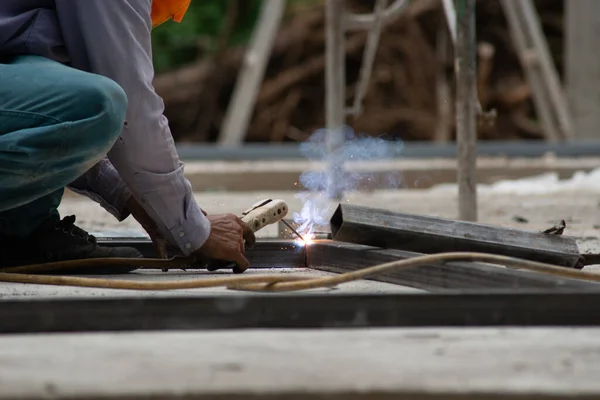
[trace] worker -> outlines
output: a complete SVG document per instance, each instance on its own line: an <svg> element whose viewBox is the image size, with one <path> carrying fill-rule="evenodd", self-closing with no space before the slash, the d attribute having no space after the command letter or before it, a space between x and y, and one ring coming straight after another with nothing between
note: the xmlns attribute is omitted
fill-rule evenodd
<svg viewBox="0 0 600 400"><path fill-rule="evenodd" d="M57 210L66 188L94 200L120 222L131 216L138 221L150 236L163 257L166 243L185 255L234 262L241 271L249 266L243 250L254 244L255 238L251 230L234 214L206 215L194 199L191 185L184 175L184 165L179 159L164 111L163 100L154 90L151 33L153 28L171 19L180 22L191 0L0 0L0 267L102 257L142 257L137 250L130 248L111 248L99 246L92 235L75 225L75 216L61 218Z"/></svg>

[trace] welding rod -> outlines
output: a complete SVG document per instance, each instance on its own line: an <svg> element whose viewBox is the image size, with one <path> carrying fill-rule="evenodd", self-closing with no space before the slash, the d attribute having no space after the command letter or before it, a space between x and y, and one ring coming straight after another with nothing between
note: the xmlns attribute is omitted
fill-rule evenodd
<svg viewBox="0 0 600 400"><path fill-rule="evenodd" d="M282 219L281 221L299 238L303 241L305 240L302 235L297 232L286 220Z"/></svg>

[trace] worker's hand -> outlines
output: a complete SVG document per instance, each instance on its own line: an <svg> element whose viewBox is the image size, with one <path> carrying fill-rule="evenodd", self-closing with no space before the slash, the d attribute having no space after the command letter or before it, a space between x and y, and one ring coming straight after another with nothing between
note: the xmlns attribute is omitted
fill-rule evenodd
<svg viewBox="0 0 600 400"><path fill-rule="evenodd" d="M138 201L131 195L126 202L126 208L130 213L148 234L153 243L154 248L158 258L162 258L164 259L168 258L167 247L167 241L159 231L155 222L148 214Z"/></svg>
<svg viewBox="0 0 600 400"><path fill-rule="evenodd" d="M249 268L249 263L244 254L245 246L252 247L255 243L256 239L252 230L238 217L232 214L207 215L211 225L211 232L208 238L204 244L196 253L201 257L232 262L237 265L237 269L243 271Z"/></svg>

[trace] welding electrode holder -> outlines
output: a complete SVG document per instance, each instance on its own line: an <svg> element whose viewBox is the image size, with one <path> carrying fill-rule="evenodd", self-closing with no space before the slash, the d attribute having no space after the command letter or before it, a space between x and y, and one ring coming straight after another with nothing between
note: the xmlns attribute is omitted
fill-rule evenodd
<svg viewBox="0 0 600 400"><path fill-rule="evenodd" d="M279 199L266 199L258 202L242 213L241 220L255 233L266 226L278 222L286 216L288 212L288 207L286 201ZM217 260L208 260L206 264L207 271L214 271L222 269L232 269L234 273L244 273L236 264L229 261Z"/></svg>

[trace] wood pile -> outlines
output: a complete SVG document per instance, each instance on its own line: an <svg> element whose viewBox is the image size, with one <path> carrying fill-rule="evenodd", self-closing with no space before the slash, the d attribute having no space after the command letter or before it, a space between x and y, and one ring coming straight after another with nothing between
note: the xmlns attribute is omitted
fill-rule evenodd
<svg viewBox="0 0 600 400"><path fill-rule="evenodd" d="M384 29L364 103L364 113L348 120L348 124L361 133L405 140L445 141L454 139L454 85L452 49L439 40L443 18L441 3L437 0L418 0L411 3L401 17ZM247 142L303 141L315 130L325 125L325 52L324 6L313 6L291 11L277 38L246 137ZM495 126L480 127L479 136L482 140L542 139L542 132L537 124L529 86L526 81L498 0L479 0L477 4L478 72L478 89L483 109L496 109L499 117ZM243 49L225 49L215 56L157 76L155 80L156 90L163 96L174 136L180 142L214 142L217 138L243 58ZM536 0L536 6L557 67L562 77L563 0ZM366 37L366 32L351 32L347 36L347 105L351 104L358 79ZM351 10L357 12L370 12L374 0L351 0Z"/></svg>

